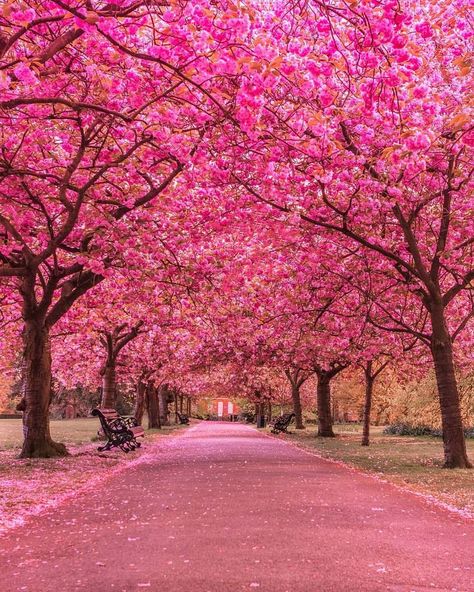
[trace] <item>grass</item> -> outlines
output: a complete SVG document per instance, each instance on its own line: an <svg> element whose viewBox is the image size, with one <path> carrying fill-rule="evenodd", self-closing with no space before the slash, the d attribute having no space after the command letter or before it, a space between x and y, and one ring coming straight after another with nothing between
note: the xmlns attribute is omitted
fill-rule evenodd
<svg viewBox="0 0 474 592"><path fill-rule="evenodd" d="M180 425L172 425L159 430L147 430L145 438L140 448L127 454L116 448L106 452L98 452L95 438L99 424L97 417L84 419L51 421L51 431L54 439L67 444L71 456L49 459L19 459L18 455L22 441L22 420L10 419L0 420L0 535L15 526L23 524L28 517L37 513L48 507L56 507L61 501L77 494L84 489L94 488L116 471L120 471L149 453L159 454L161 450L161 442L166 440L165 436L185 427Z"/></svg>
<svg viewBox="0 0 474 592"><path fill-rule="evenodd" d="M443 450L441 438L394 436L382 434L383 427L372 427L371 446L365 447L360 446L361 426L356 424L335 425L336 438L317 438L313 426L284 437L300 446L314 450L324 457L341 461L370 473L374 473L391 482L421 493L431 495L444 502L474 514L474 470L453 470L443 469ZM474 462L474 440L468 439L467 443L469 458Z"/></svg>
<svg viewBox="0 0 474 592"><path fill-rule="evenodd" d="M70 420L53 420L50 422L52 438L56 441L71 445L72 444L77 445L94 441L99 427L99 422L97 418L81 418ZM22 423L20 419L0 419L0 450L7 450L21 447L23 437L22 432ZM174 424L170 426L165 426L160 430L154 429L145 431L147 435L164 435L184 426Z"/></svg>

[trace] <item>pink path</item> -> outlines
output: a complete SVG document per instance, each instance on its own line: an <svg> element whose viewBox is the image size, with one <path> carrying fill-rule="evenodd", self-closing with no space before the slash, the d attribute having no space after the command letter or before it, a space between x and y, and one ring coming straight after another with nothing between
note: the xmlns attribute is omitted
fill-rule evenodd
<svg viewBox="0 0 474 592"><path fill-rule="evenodd" d="M256 590L263 592L422 592L474 592L474 523L424 503L421 499L368 477L307 454L280 441L263 436L250 427L237 424L201 423L178 437L170 440L149 463L137 465L111 478L95 492L83 494L0 539L0 591L5 592L70 592L81 591L232 592Z"/></svg>

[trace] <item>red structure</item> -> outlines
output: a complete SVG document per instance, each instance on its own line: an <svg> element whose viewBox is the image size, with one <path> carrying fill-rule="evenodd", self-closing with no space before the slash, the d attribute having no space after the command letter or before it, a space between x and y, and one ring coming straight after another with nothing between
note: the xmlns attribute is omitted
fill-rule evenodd
<svg viewBox="0 0 474 592"><path fill-rule="evenodd" d="M220 398L202 400L200 407L202 413L224 420L230 419L231 416L239 415L240 409L237 403L231 399L222 397Z"/></svg>

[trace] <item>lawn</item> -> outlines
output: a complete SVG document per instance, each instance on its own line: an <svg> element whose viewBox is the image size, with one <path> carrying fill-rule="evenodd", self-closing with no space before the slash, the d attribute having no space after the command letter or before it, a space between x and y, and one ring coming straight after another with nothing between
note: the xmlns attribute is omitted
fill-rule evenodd
<svg viewBox="0 0 474 592"><path fill-rule="evenodd" d="M336 438L316 438L314 426L284 437L297 445L314 450L325 457L338 460L368 472L377 474L387 480L415 491L433 496L446 503L474 514L474 470L450 470L442 468L443 458L442 442L440 438L426 437L406 437L383 435L381 426L372 428L372 441L369 447L360 446L361 426L354 424L335 426ZM474 439L467 439L469 457L474 461Z"/></svg>
<svg viewBox="0 0 474 592"><path fill-rule="evenodd" d="M15 419L0 419L0 535L16 525L23 524L26 518L39 512L48 507L55 507L64 500L77 494L84 489L97 487L100 483L116 472L124 469L131 463L136 463L146 458L148 454L157 455L167 440L166 436L173 436L187 426L177 425L166 426L161 430L147 430L146 435L141 448L127 454L116 448L110 451L101 453L97 451L98 442L94 442L99 424L97 417L72 420L59 420L50 422L53 439L67 444L71 456L49 459L19 459L18 455L22 440L22 421Z"/></svg>
<svg viewBox="0 0 474 592"><path fill-rule="evenodd" d="M72 420L54 420L50 421L52 438L56 441L76 445L90 442L95 438L99 426L99 422L97 418L81 418ZM22 424L21 419L0 419L0 450L4 450L21 447L22 439ZM170 426L165 426L160 430L147 430L147 434L166 434L179 427L181 427L174 424Z"/></svg>

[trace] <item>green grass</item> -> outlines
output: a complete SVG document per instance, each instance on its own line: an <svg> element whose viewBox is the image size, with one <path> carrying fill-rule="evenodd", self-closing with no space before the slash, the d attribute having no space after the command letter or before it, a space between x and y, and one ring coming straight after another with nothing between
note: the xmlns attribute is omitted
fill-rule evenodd
<svg viewBox="0 0 474 592"><path fill-rule="evenodd" d="M66 444L79 444L91 442L95 439L99 426L99 422L97 418L81 418L70 420L52 420L50 423L52 436L55 441L62 442ZM22 424L21 419L0 419L0 450L16 448L20 448L22 443ZM169 426L164 426L162 430L153 429L145 431L149 435L164 435L185 426L173 425Z"/></svg>
<svg viewBox="0 0 474 592"><path fill-rule="evenodd" d="M474 470L453 470L443 469L443 450L441 438L428 437L401 437L382 434L383 427L373 427L370 447L360 446L361 426L353 424L335 426L336 438L317 438L313 426L285 437L300 446L314 450L325 457L341 461L371 473L375 473L392 482L426 494L430 494L445 502L470 511L474 513ZM469 458L474 462L474 440L468 439L467 443Z"/></svg>

